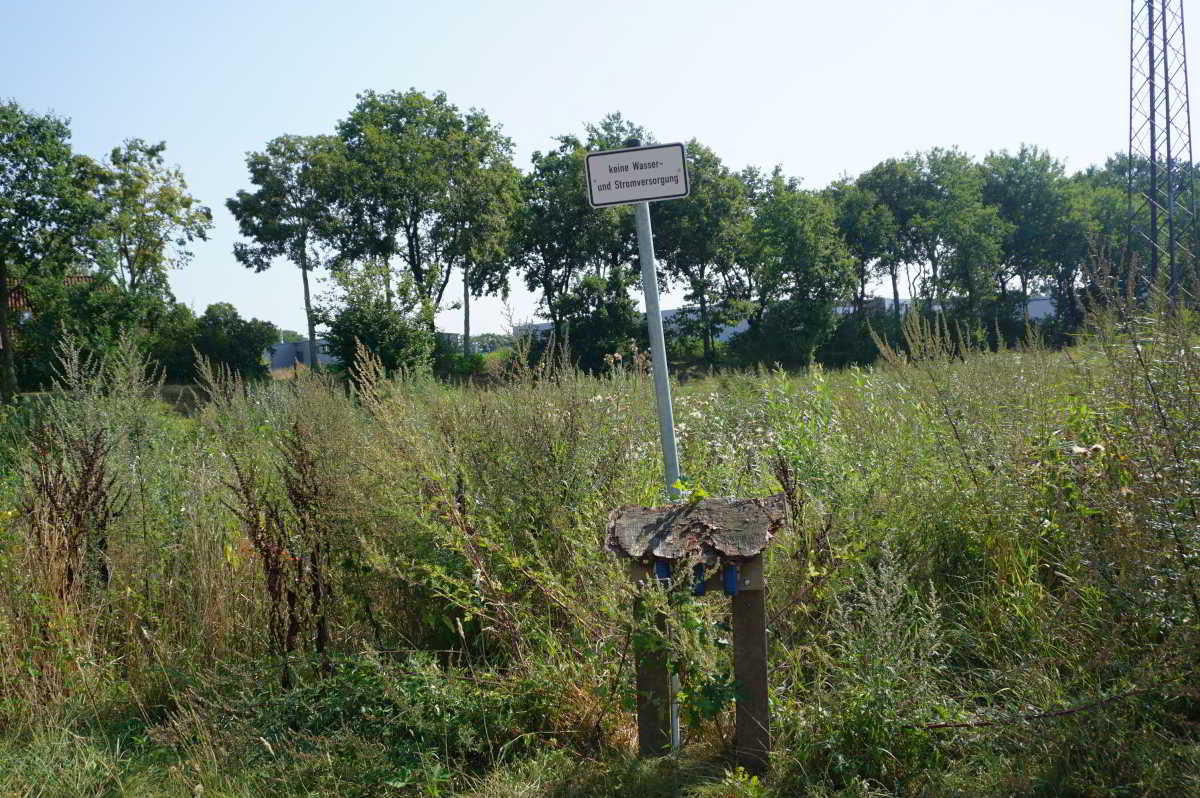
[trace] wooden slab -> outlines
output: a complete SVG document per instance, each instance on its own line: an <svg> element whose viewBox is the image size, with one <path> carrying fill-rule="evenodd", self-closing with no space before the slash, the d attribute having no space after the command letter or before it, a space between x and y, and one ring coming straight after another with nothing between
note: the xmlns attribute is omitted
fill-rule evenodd
<svg viewBox="0 0 1200 798"><path fill-rule="evenodd" d="M696 502L654 507L629 506L616 509L609 516L607 546L611 551L639 560L650 558L676 560L697 558L711 565L721 559L746 560L761 553L785 518L787 505L783 493L768 497L747 499L711 498Z"/></svg>

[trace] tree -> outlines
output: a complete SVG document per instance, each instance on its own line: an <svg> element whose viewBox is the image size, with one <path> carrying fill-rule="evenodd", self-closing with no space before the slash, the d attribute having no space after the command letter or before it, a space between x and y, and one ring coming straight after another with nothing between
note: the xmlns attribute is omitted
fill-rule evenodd
<svg viewBox="0 0 1200 798"><path fill-rule="evenodd" d="M147 303L141 298L129 295L103 275L65 273L53 268L48 274L31 274L22 279L19 294L27 303L21 319L15 323L14 345L18 386L23 390L39 390L51 385L56 370L55 347L68 335L74 347L87 357L102 357L116 346L129 332L143 328L147 313Z"/></svg>
<svg viewBox="0 0 1200 798"><path fill-rule="evenodd" d="M993 296L998 282L994 276L1001 257L1001 245L1010 228L996 209L985 204L982 196L983 181L976 166L969 157L954 150L943 150L934 148L923 159L929 213L917 239L924 241L926 258L931 266L935 292L943 306L946 290L958 290L965 297L968 320L980 321L982 303ZM939 280L938 265L943 270Z"/></svg>
<svg viewBox="0 0 1200 798"><path fill-rule="evenodd" d="M196 375L195 349L197 334L197 317L187 305L173 301L166 309L150 334L146 344L148 354L162 369L166 380L179 383L191 381Z"/></svg>
<svg viewBox="0 0 1200 798"><path fill-rule="evenodd" d="M1090 278L1106 277L1112 283L1104 288L1124 293L1132 291L1142 295L1158 276L1154 273L1155 246L1150 239L1150 206L1143 198L1149 192L1151 165L1147 158L1130 159L1127 153L1117 153L1106 160L1104 166L1091 166L1072 178L1072 193L1077 207L1088 206L1088 233L1099 271L1110 272L1106 275L1094 274ZM1186 253L1200 253L1200 243L1195 238L1200 229L1193 223L1176 223L1175 232L1182 262L1179 276L1182 285L1187 286L1198 276ZM1195 181L1195 169L1185 165L1181 170L1182 192ZM1113 205L1114 200L1125 196L1131 186L1135 194L1135 202L1121 210ZM1168 232L1164 216L1160 214L1158 247L1166 249ZM1165 251L1160 250L1157 255L1164 278L1168 277ZM1159 164L1160 174L1165 172L1165 165Z"/></svg>
<svg viewBox="0 0 1200 798"><path fill-rule="evenodd" d="M1068 221L1070 200L1063 165L1040 148L1023 145L1015 155L1005 151L989 153L982 165L984 177L983 200L995 208L1007 225L1007 232L1001 243L1001 267L996 274L1002 294L1006 292L1008 281L1014 277L1018 280L1022 305L1027 310L1030 284L1039 279L1052 277L1055 264L1061 260L1060 251L1064 244L1064 224Z"/></svg>
<svg viewBox="0 0 1200 798"><path fill-rule="evenodd" d="M479 110L463 116L442 92L429 97L415 90L380 94L369 91L358 96L358 104L337 127L349 160L339 191L339 247L344 260L372 260L385 265L385 295L389 305L393 300L391 261L398 256L405 265L418 296L439 308L454 265L488 265L499 235L511 177L504 163L512 146ZM468 290L483 289L496 282L468 274Z"/></svg>
<svg viewBox="0 0 1200 798"><path fill-rule="evenodd" d="M855 307L857 312L862 313L869 281L877 277L890 276L892 281L894 312L899 314L899 296L894 257L897 245L896 238L897 232L895 220L891 212L872 191L848 180L841 180L830 187L829 194L835 203L837 227L854 261L856 276Z"/></svg>
<svg viewBox="0 0 1200 798"><path fill-rule="evenodd" d="M743 284L753 286L754 294L745 298L753 304L748 337L761 354L773 359L807 364L833 328L835 304L849 297L854 283L853 261L835 225L835 207L830 197L800 189L798 181L785 178L778 166L757 194L754 219L741 265Z"/></svg>
<svg viewBox="0 0 1200 798"><path fill-rule="evenodd" d="M1054 249L1050 288L1062 332L1071 332L1081 327L1085 311L1079 300L1079 289L1084 288L1107 290L1115 286L1122 287L1127 273L1123 259L1131 245L1128 241L1129 208L1125 186L1113 179L1109 169L1115 165L1113 159L1102 169L1092 167L1069 178L1066 185L1067 203L1066 217L1059 226L1057 244Z"/></svg>
<svg viewBox="0 0 1200 798"><path fill-rule="evenodd" d="M712 150L693 139L687 146L690 193L688 197L655 206L654 225L656 253L671 278L686 288L685 298L697 306L706 364L715 363L714 331L728 319L723 315L713 310L724 304L723 277L728 275L742 246L741 238L748 226L749 215L743 183L726 167Z"/></svg>
<svg viewBox="0 0 1200 798"><path fill-rule="evenodd" d="M69 334L84 352L100 356L131 330L152 326L169 302L168 268L183 266L190 258L187 243L204 236L211 225L211 214L188 194L180 170L167 168L162 160L163 144L149 145L134 138L113 151L103 164L79 155L68 156L56 187L59 196L42 198L44 211L53 212L53 221L40 232L38 259L24 264L20 287L29 312L11 349L22 354L17 376L21 385L36 387L48 383L53 369L51 352L62 336ZM64 139L60 154L68 153Z"/></svg>
<svg viewBox="0 0 1200 798"><path fill-rule="evenodd" d="M882 162L860 178L858 185L873 192L889 210L897 227L895 262L917 270L915 280L909 271L910 296L921 296L945 309L947 295L956 291L966 297L968 316L977 319L980 306L995 283L986 272L1000 260L1000 244L1008 228L995 208L983 204L982 177L969 157L955 149L935 148L927 152Z"/></svg>
<svg viewBox="0 0 1200 798"><path fill-rule="evenodd" d="M381 263L369 262L339 269L333 274L334 289L317 309L317 319L329 329L326 336L331 352L347 366L355 362L360 345L377 358L387 370L428 370L434 347L434 333L432 327L432 308L416 289L410 276L392 287L390 296L384 288L389 269Z"/></svg>
<svg viewBox="0 0 1200 798"><path fill-rule="evenodd" d="M640 127L624 120L619 114L609 114L598 125L589 125L587 144L574 135L559 136L557 149L532 154L532 169L521 180L521 203L514 220L510 259L530 290L540 292L540 313L552 322L555 334L561 341L567 310L564 304L585 275L598 276L604 286L627 293L634 255L633 220L629 207L593 209L586 200L585 160L588 149L601 150L620 146L629 137L649 142L652 138Z"/></svg>
<svg viewBox="0 0 1200 798"><path fill-rule="evenodd" d="M52 272L62 275L80 252L95 242L91 232L102 210L95 200L95 190L100 174L92 160L73 156L69 145L70 130L66 121L53 116L29 114L14 102L0 104L0 349L0 399L8 403L15 395L17 387L12 318L10 307L12 290L16 279L28 281Z"/></svg>
<svg viewBox="0 0 1200 798"><path fill-rule="evenodd" d="M618 271L606 276L586 274L563 299L560 308L567 331L566 339L572 359L580 369L592 373L600 373L608 368L604 357L628 350L631 343L642 343L641 325L635 304L629 294L627 278Z"/></svg>
<svg viewBox="0 0 1200 798"><path fill-rule="evenodd" d="M269 268L276 258L284 257L301 269L310 363L317 368L316 321L311 297L309 271L332 263L337 256L326 247L336 223L332 207L338 181L345 179L346 164L340 140L331 136L281 136L270 141L262 153L250 152L245 159L251 181L258 188L252 193L241 190L225 204L238 222L241 234L254 242L234 244L234 256L245 266L261 273Z"/></svg>
<svg viewBox="0 0 1200 798"><path fill-rule="evenodd" d="M185 267L193 255L187 246L196 240L205 240L212 225L211 211L188 193L185 179L179 167L167 167L162 155L166 147L165 142L151 144L135 138L112 150L105 164L108 175L102 186L101 199L105 205L105 217L98 232L102 239L101 262L110 267L118 285L130 295L146 296L164 303L170 295L168 270Z"/></svg>
<svg viewBox="0 0 1200 798"><path fill-rule="evenodd" d="M1169 243L1172 232L1165 206L1173 192L1176 202L1186 202L1196 181L1196 167L1186 161L1175 165L1173 185L1168 185L1168 164L1160 161L1155 170L1150 159L1143 156L1131 158L1127 152L1118 152L1107 159L1104 165L1088 167L1083 174L1094 189L1132 190L1134 197L1132 205L1126 208L1126 239L1123 250L1111 265L1117 278L1115 288L1123 292L1131 290L1143 297L1147 289L1156 286L1160 275L1164 281L1162 288L1170 291ZM1188 288L1198 276L1195 256L1200 253L1199 229L1188 214L1176 214L1173 231L1176 241L1178 285ZM1157 206L1157 242L1151 239L1151 206ZM1156 190L1151 190L1152 173L1156 173ZM1154 204L1147 199L1153 195L1159 197ZM1133 279L1133 287L1125 284Z"/></svg>
<svg viewBox="0 0 1200 798"><path fill-rule="evenodd" d="M230 303L216 303L208 306L204 314L196 320L194 347L198 354L224 364L248 380L268 377L267 367L263 363L263 351L278 340L278 330L272 323L255 319L243 320Z"/></svg>
<svg viewBox="0 0 1200 798"><path fill-rule="evenodd" d="M464 130L456 134L448 143L460 167L452 172L445 211L433 232L444 254L447 271L456 265L460 268L463 284L463 355L471 354L470 324L470 302L472 297L499 293L507 297L509 265L506 257L513 219L520 196L520 174L511 162L512 143L480 112L472 112L464 119Z"/></svg>
<svg viewBox="0 0 1200 798"><path fill-rule="evenodd" d="M904 266L910 298L915 296L915 286L908 270L916 255L911 244L912 237L906 233L917 224L921 211L921 197L916 159L911 157L902 160L892 159L882 162L860 176L856 181L856 186L869 194L881 205L890 225L891 235L882 238L879 254L881 264L892 285L894 318L899 322L900 310L899 271Z"/></svg>

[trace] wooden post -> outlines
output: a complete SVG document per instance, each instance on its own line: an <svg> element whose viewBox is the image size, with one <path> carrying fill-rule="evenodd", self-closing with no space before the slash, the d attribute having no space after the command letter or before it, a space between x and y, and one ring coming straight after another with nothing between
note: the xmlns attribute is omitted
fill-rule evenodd
<svg viewBox="0 0 1200 798"><path fill-rule="evenodd" d="M761 553L741 564L738 577L738 591L732 600L732 616L735 680L739 686L736 704L735 731L735 753L738 764L751 773L761 774L767 770L770 750L770 719L769 714L766 624L766 590Z"/></svg>
<svg viewBox="0 0 1200 798"><path fill-rule="evenodd" d="M741 563L732 609L736 682L740 685L736 713L736 750L739 763L752 772L765 772L770 748L765 597L762 553L785 518L787 505L783 495L751 499L712 498L655 508L628 506L610 512L606 548L628 559L634 583L656 584L650 562L703 563L710 567L727 563ZM639 752L644 756L658 756L671 749L671 718L672 686L665 650L636 650L636 673ZM654 620L657 630L665 636L667 619L660 612ZM635 608L635 618L642 619L647 609L640 602ZM719 570L712 583L719 589L722 584Z"/></svg>
<svg viewBox="0 0 1200 798"><path fill-rule="evenodd" d="M671 748L671 724L670 719L671 683L667 660L667 653L663 647L651 650L639 649L635 645L636 671L636 689L639 755L644 756L658 756L669 752ZM648 586L655 584L651 567L635 560L630 568L635 584L641 582ZM655 626L658 632L665 636L667 618L660 612L655 615ZM641 622L645 613L644 603L639 599L634 609L634 622Z"/></svg>

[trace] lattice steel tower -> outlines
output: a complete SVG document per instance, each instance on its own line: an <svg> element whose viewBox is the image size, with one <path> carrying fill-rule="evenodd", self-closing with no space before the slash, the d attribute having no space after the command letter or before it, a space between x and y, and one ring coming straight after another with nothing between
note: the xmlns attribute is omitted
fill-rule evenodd
<svg viewBox="0 0 1200 798"><path fill-rule="evenodd" d="M1166 268L1170 295L1177 297L1181 282L1193 269L1195 244L1195 202L1183 0L1131 0L1130 122L1128 180L1130 222L1129 243L1130 254L1140 253L1150 286L1157 284L1161 268Z"/></svg>

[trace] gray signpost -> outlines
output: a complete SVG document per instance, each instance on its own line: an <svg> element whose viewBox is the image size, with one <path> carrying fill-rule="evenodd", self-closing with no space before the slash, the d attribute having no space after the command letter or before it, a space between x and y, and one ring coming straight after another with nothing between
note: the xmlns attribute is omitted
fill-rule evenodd
<svg viewBox="0 0 1200 798"><path fill-rule="evenodd" d="M587 155L588 201L595 207L634 204L653 367L666 486L673 505L656 508L630 507L616 509L610 516L608 548L630 559L631 577L640 584L670 583L672 570L700 554L700 561L693 564L693 594L702 596L710 582L732 598L735 680L741 685L736 708L735 751L739 764L756 773L766 772L770 748L766 622L766 584L763 555L773 533L783 521L786 505L782 495L763 499L708 499L691 505L677 505L679 469L649 208L650 201L687 197L689 190L683 144L640 146L631 140L626 148ZM637 699L639 752L654 756L679 747L678 679L670 676L665 651L653 649L637 653ZM665 614L659 613L653 621L661 633L667 634ZM704 577L705 566L719 566L719 573L708 580Z"/></svg>
<svg viewBox="0 0 1200 798"><path fill-rule="evenodd" d="M631 140L626 148L587 154L588 200L594 208L626 204L634 204L647 321L649 332L667 494L673 499L678 497L677 483L680 475L673 420L673 412L658 289L649 205L653 201L687 197L690 189L687 177L685 148L682 143L642 146Z"/></svg>
<svg viewBox="0 0 1200 798"><path fill-rule="evenodd" d="M586 158L589 203L596 208L627 204L634 205L639 253L650 343L667 496L673 501L678 500L680 473L673 419L673 411L657 280L649 202L687 197L690 189L687 177L685 147L680 143L643 146L631 139L623 149L589 153ZM639 668L639 715L653 715L663 709L654 705L658 689L642 690L644 686L669 682L669 720L670 747L677 750L680 743L679 710L675 695L679 689L678 677L668 677L665 659L645 660ZM654 751L661 743L651 735L642 740L643 752ZM656 728L648 723L645 728Z"/></svg>
<svg viewBox="0 0 1200 798"><path fill-rule="evenodd" d="M677 485L680 475L673 420L673 407L665 349L665 339L660 308L649 206L646 201L635 204L636 224L647 319L650 341L655 389L666 484L669 497L678 498Z"/></svg>

